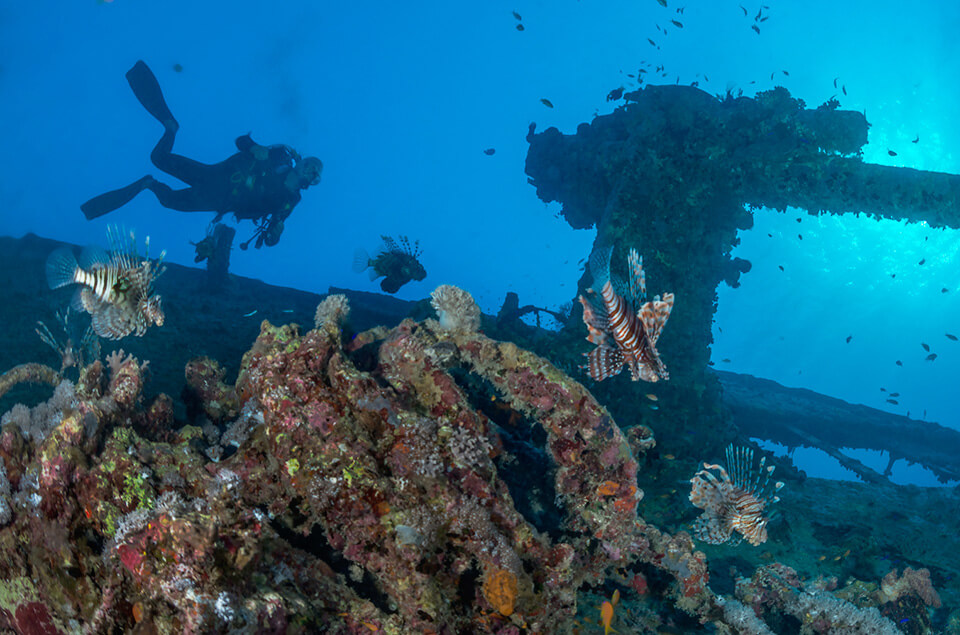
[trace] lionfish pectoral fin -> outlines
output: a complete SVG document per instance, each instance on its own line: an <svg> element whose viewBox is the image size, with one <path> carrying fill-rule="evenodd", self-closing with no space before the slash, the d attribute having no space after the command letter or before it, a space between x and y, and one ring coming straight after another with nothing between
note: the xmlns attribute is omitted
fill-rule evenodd
<svg viewBox="0 0 960 635"><path fill-rule="evenodd" d="M654 317L654 326L650 333L650 340L652 345L655 345L659 337L671 314L674 303L674 294L670 293L664 295L662 300L655 299L653 303Z"/></svg>
<svg viewBox="0 0 960 635"><path fill-rule="evenodd" d="M617 375L622 369L624 365L624 360L622 355L619 350L603 346L599 346L587 354L588 359L588 363L583 367L591 378L597 381L601 381L607 378Z"/></svg>
<svg viewBox="0 0 960 635"><path fill-rule="evenodd" d="M128 335L134 330L135 325L131 315L127 312L112 305L104 305L101 309L92 314L92 325L97 334L106 339L120 339Z"/></svg>

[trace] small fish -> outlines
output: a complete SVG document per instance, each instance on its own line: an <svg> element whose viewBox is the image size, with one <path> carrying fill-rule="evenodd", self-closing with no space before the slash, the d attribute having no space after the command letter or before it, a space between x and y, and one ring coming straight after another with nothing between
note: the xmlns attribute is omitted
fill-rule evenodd
<svg viewBox="0 0 960 635"><path fill-rule="evenodd" d="M748 12L746 8L741 5L738 5L741 9L743 11L743 15L746 16L748 15Z"/></svg>
<svg viewBox="0 0 960 635"><path fill-rule="evenodd" d="M789 76L789 72L785 70L782 70L783 75L788 76Z"/></svg>
<svg viewBox="0 0 960 635"><path fill-rule="evenodd" d="M914 140L911 141L915 144L919 142L919 135L917 135Z"/></svg>
<svg viewBox="0 0 960 635"><path fill-rule="evenodd" d="M891 150L889 148L887 152L889 156L893 157L897 156L897 152Z"/></svg>
<svg viewBox="0 0 960 635"><path fill-rule="evenodd" d="M847 96L847 90L844 84L841 89L844 96Z"/></svg>
<svg viewBox="0 0 960 635"><path fill-rule="evenodd" d="M671 20L671 23L675 25L678 28L683 28L683 24L680 22L676 20Z"/></svg>
<svg viewBox="0 0 960 635"><path fill-rule="evenodd" d="M516 30L522 32L526 29L522 23L518 23L515 27Z"/></svg>
<svg viewBox="0 0 960 635"><path fill-rule="evenodd" d="M886 402L894 405L898 405L898 401L894 399L887 399Z"/></svg>
<svg viewBox="0 0 960 635"><path fill-rule="evenodd" d="M382 236L383 246L378 254L372 259L363 248L355 250L353 267L354 271L361 272L370 267L369 277L371 281L379 277L384 277L380 284L382 290L388 293L396 293L400 287L412 280L421 281L426 277L426 272L419 260L421 253L419 249L419 241L415 241L412 246L407 236L399 236L399 242L388 236Z"/></svg>
<svg viewBox="0 0 960 635"><path fill-rule="evenodd" d="M554 106L550 100L545 98L541 98L540 101L543 105L549 108L554 108Z"/></svg>
<svg viewBox="0 0 960 635"><path fill-rule="evenodd" d="M172 65L172 70L177 73L181 73L183 71L183 67L180 63L176 63Z"/></svg>
<svg viewBox="0 0 960 635"><path fill-rule="evenodd" d="M896 392L891 392L893 393L889 393L889 396L893 398L899 397L900 395L900 393Z"/></svg>
<svg viewBox="0 0 960 635"><path fill-rule="evenodd" d="M751 25L751 30L752 29L758 34L760 34L760 30L758 26L755 24L753 25Z"/></svg>
<svg viewBox="0 0 960 635"><path fill-rule="evenodd" d="M644 396L647 398L651 401L655 401L654 402L658 401L658 399L657 395L652 393L649 393Z"/></svg>
<svg viewBox="0 0 960 635"><path fill-rule="evenodd" d="M835 89L838 88L838 83L839 77L838 77L833 80L833 86Z"/></svg>
<svg viewBox="0 0 960 635"><path fill-rule="evenodd" d="M918 266L921 266L925 264L925 258L923 258L918 262Z"/></svg>
<svg viewBox="0 0 960 635"><path fill-rule="evenodd" d="M655 41L650 38L647 38L648 41L651 45L652 46L656 47L657 46Z"/></svg>
<svg viewBox="0 0 960 635"><path fill-rule="evenodd" d="M671 454L663 454L664 458L668 460L674 460L676 459L675 455Z"/></svg>
<svg viewBox="0 0 960 635"><path fill-rule="evenodd" d="M818 559L818 561L823 561L827 558L826 557L825 555L821 555Z"/></svg>
<svg viewBox="0 0 960 635"><path fill-rule="evenodd" d="M614 613L614 608L612 603L608 601L604 601L601 607L600 612L602 624L604 628L604 634L607 635L612 632L616 632L611 628L611 624Z"/></svg>
<svg viewBox="0 0 960 635"><path fill-rule="evenodd" d="M941 289L941 293L947 293L950 291L945 287Z"/></svg>
<svg viewBox="0 0 960 635"><path fill-rule="evenodd" d="M759 23L762 23L766 21L769 17L770 16L763 16L759 21Z"/></svg>
<svg viewBox="0 0 960 635"><path fill-rule="evenodd" d="M953 341L957 341L958 339L958 337L957 336L950 333L946 333L945 336L949 339Z"/></svg>
<svg viewBox="0 0 960 635"><path fill-rule="evenodd" d="M846 343L850 343L850 342L852 339L852 335L850 335L846 337Z"/></svg>
<svg viewBox="0 0 960 635"><path fill-rule="evenodd" d="M243 315L242 317L250 317L256 314L258 311L259 310L255 309L254 310L248 313Z"/></svg>
<svg viewBox="0 0 960 635"><path fill-rule="evenodd" d="M516 11L515 10L511 12L513 16L517 21L521 21L522 19L521 15Z"/></svg>
<svg viewBox="0 0 960 635"><path fill-rule="evenodd" d="M895 363L898 366L902 367L903 365L901 360L896 360Z"/></svg>
<svg viewBox="0 0 960 635"><path fill-rule="evenodd" d="M724 358L720 361L722 362L725 363L729 363L732 361L728 358Z"/></svg>
<svg viewBox="0 0 960 635"><path fill-rule="evenodd" d="M930 350L930 349L929 345L925 343L921 343L921 345L926 352L929 352Z"/></svg>
<svg viewBox="0 0 960 635"><path fill-rule="evenodd" d="M799 240L803 240L802 234L798 234L798 238Z"/></svg>
<svg viewBox="0 0 960 635"><path fill-rule="evenodd" d="M925 361L933 361L939 356L935 353L930 353L925 359Z"/></svg>
<svg viewBox="0 0 960 635"><path fill-rule="evenodd" d="M488 156L490 156L494 155L496 151L495 148L491 148L484 149L483 153Z"/></svg>
<svg viewBox="0 0 960 635"><path fill-rule="evenodd" d="M606 97L606 101L615 101L621 99L625 88L621 86L617 88L610 91Z"/></svg>
<svg viewBox="0 0 960 635"><path fill-rule="evenodd" d="M667 0L657 0L658 3L663 7L667 7Z"/></svg>
<svg viewBox="0 0 960 635"><path fill-rule="evenodd" d="M781 271L785 271L784 266L782 265L778 265L778 267Z"/></svg>
<svg viewBox="0 0 960 635"><path fill-rule="evenodd" d="M880 391L883 392L887 392L885 388L884 387L880 387Z"/></svg>
<svg viewBox="0 0 960 635"><path fill-rule="evenodd" d="M295 311L292 309L284 309L280 312L285 313L292 313Z"/></svg>

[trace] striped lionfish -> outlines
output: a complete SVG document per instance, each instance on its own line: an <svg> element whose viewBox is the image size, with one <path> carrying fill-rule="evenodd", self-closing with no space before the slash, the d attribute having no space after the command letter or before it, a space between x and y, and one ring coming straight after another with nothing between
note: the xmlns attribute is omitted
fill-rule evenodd
<svg viewBox="0 0 960 635"><path fill-rule="evenodd" d="M73 306L77 311L85 311L91 315L93 328L99 336L109 339L119 339L132 333L141 337L152 324L162 326L164 319L160 296L152 293L154 281L166 270L162 263L165 252L155 261L149 260L146 251L142 257L138 254L133 231L125 236L115 227L108 227L107 234L111 249L110 254L99 247L85 247L79 261L69 247L58 248L47 258L46 273L49 286L52 290L71 284L79 284L80 288L74 297ZM146 241L146 250L149 251L149 237Z"/></svg>
<svg viewBox="0 0 960 635"><path fill-rule="evenodd" d="M632 380L656 381L669 379L669 374L656 349L656 344L673 308L674 294L665 293L662 300L658 294L652 301L646 301L645 276L641 258L635 249L630 250L628 257L630 278L627 286L621 280L610 275L610 263L613 247L606 249L594 249L590 259L590 270L594 280L592 288L578 298L583 306L583 319L589 331L588 340L598 346L587 355L588 363L581 367L597 382L617 374L626 366L630 369Z"/></svg>
<svg viewBox="0 0 960 635"><path fill-rule="evenodd" d="M719 544L728 542L736 546L744 537L751 545L756 546L766 541L769 517L764 514L766 508L780 500L775 494L783 486L782 482L770 483L775 466L765 466L766 457L761 458L758 465L754 468L753 449L746 447L735 447L731 444L726 449L726 460L730 473L719 465L704 463L703 469L697 472L691 480L692 490L689 499L695 506L704 510L694 523L693 532L696 537L709 544ZM708 470L718 470L719 476Z"/></svg>
<svg viewBox="0 0 960 635"><path fill-rule="evenodd" d="M415 241L412 246L407 236L399 236L399 242L388 236L381 236L383 245L375 257L371 258L364 249L359 248L355 251L353 269L359 273L370 267L369 276L371 281L379 277L384 277L380 284L382 290L388 293L395 293L405 284L412 280L421 281L426 277L426 272L419 260L421 253L419 247L419 241Z"/></svg>

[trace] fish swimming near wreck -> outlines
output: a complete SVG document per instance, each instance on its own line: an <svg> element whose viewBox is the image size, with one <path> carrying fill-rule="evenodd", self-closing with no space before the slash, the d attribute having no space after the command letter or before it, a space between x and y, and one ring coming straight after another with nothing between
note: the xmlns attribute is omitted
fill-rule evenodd
<svg viewBox="0 0 960 635"><path fill-rule="evenodd" d="M51 290L77 283L79 288L72 302L74 309L90 313L94 331L101 337L108 339L119 339L131 334L142 336L151 325L162 326L164 321L160 295L152 293L154 282L166 270L162 264L164 251L155 262L148 258L149 237L143 257L138 253L133 232L124 235L114 226L107 230L110 253L98 247L86 247L78 260L70 247L61 247L52 252L46 261L46 277Z"/></svg>
<svg viewBox="0 0 960 635"><path fill-rule="evenodd" d="M583 318L588 330L588 340L598 346L587 355L588 363L581 367L597 382L618 374L625 366L630 369L632 380L653 382L669 379L669 374L656 348L656 344L673 308L675 294L665 293L662 300L658 294L652 301L646 301L646 288L642 260L635 249L631 249L628 256L629 282L625 283L610 274L610 263L613 247L595 249L590 258L590 270L594 280L593 285L579 300L583 306Z"/></svg>
<svg viewBox="0 0 960 635"><path fill-rule="evenodd" d="M381 236L384 245L375 257L371 258L366 251L360 248L355 251L353 267L354 271L361 272L369 268L369 276L371 281L380 277L384 277L380 284L382 290L387 293L395 293L405 284L412 280L421 281L426 277L426 272L419 260L421 253L419 247L419 241L415 241L412 246L407 236L399 236L399 242L388 236Z"/></svg>
<svg viewBox="0 0 960 635"><path fill-rule="evenodd" d="M766 466L766 457L761 458L758 464L754 465L753 449L746 447L736 447L731 444L726 449L727 470L719 465L703 463L703 469L697 472L691 480L692 489L688 499L704 512L694 521L692 529L695 536L702 541L711 544L729 543L735 545L745 538L752 546L757 546L767 540L767 524L770 518L766 508L780 500L776 494L783 486L783 482L771 482L774 465Z"/></svg>

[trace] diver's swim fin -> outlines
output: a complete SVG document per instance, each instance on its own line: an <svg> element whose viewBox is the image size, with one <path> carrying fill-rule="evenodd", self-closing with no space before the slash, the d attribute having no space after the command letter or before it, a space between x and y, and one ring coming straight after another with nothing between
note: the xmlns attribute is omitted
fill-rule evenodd
<svg viewBox="0 0 960 635"><path fill-rule="evenodd" d="M165 101L158 81L154 74L141 59L126 74L126 78L135 96L145 109L160 122L166 126L168 121L173 121L176 125L176 121Z"/></svg>
<svg viewBox="0 0 960 635"><path fill-rule="evenodd" d="M89 220L95 219L119 208L126 204L142 191L153 181L153 177L148 175L129 185L122 188L104 193L89 200L81 205L81 209L85 216Z"/></svg>

